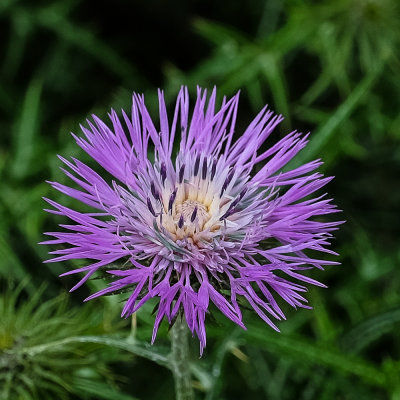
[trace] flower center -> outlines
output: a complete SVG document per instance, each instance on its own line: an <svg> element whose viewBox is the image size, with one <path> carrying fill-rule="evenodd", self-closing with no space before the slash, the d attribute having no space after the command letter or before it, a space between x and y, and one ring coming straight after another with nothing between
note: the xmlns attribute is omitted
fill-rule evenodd
<svg viewBox="0 0 400 400"><path fill-rule="evenodd" d="M210 220L211 216L208 211L208 207L198 200L186 199L182 201L176 200L170 212L162 216L162 225L171 235L173 240L179 240L186 239L195 244L200 237L204 240L209 240L207 237L206 232L204 232L206 223Z"/></svg>
<svg viewBox="0 0 400 400"><path fill-rule="evenodd" d="M182 156L175 171L166 167L164 162L155 168L155 180L149 183L149 195L147 199L147 207L153 224L157 225L157 229L171 240L177 242L183 247L187 243L194 244L200 248L208 245L219 232L232 222L230 217L237 212L237 208L239 203L245 195L247 189L243 185L244 181L240 184L236 183L238 179L234 169L224 165L223 160L212 159L201 154Z"/></svg>
<svg viewBox="0 0 400 400"><path fill-rule="evenodd" d="M183 217L184 221L191 221L193 219L193 215L197 216L197 219L199 227L202 228L206 222L210 219L210 216L207 209L205 205L195 200L188 199L182 203L176 205L176 212L175 221L179 223L180 215L184 216Z"/></svg>

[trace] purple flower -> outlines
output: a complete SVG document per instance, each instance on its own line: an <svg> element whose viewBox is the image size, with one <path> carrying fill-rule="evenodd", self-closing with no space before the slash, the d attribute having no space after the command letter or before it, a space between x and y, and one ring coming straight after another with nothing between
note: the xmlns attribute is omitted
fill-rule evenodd
<svg viewBox="0 0 400 400"><path fill-rule="evenodd" d="M42 243L64 245L62 249L50 252L57 255L50 262L83 259L93 260L87 266L69 271L61 275L84 273L83 277L71 290L76 289L101 269L119 261L120 269L107 271L113 279L108 287L90 296L86 300L129 288L130 294L121 314L127 318L151 298L159 298L155 321L152 342L164 317L171 324L181 311L192 333L199 337L201 353L206 344L205 317L211 302L229 319L245 329L238 298L244 298L264 321L274 329L278 330L272 319L286 318L275 298L281 298L291 306L309 308L303 294L307 290L303 283L325 286L305 274L306 270L336 263L308 257L306 250L337 254L327 248L331 234L341 222L328 222L320 216L338 211L324 195L310 197L332 179L314 171L322 164L318 159L294 169L281 172L283 167L307 144L307 136L294 131L267 149L262 145L282 119L265 106L235 142L234 137L239 94L228 100L224 99L220 108L216 112L216 89L207 100L207 91L199 88L193 112L189 111L188 89L184 87L179 92L172 121L168 120L163 92L159 92L159 128L155 127L145 105L143 96L134 93L131 116L123 112L121 120L113 109L109 115L112 129L94 115L87 128L81 127L86 138L74 137L79 146L116 179L111 183L79 160L60 158L67 167L63 172L81 188L72 188L56 182L50 182L54 188L96 209L95 213L80 212L46 199L54 208L48 212L69 217L75 224L61 225L67 231L45 233L55 238Z"/></svg>

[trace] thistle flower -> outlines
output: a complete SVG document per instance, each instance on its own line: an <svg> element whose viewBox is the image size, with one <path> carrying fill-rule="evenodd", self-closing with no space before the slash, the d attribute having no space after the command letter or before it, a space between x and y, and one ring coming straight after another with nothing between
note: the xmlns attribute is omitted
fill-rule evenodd
<svg viewBox="0 0 400 400"><path fill-rule="evenodd" d="M308 269L319 268L335 262L311 258L304 252L308 249L335 254L327 248L328 241L339 222L327 222L318 217L338 211L324 195L310 197L331 180L314 171L322 164L318 159L291 170L279 172L307 144L307 136L294 131L266 150L260 148L282 119L265 106L235 142L234 136L239 94L228 100L224 98L220 109L216 111L216 89L207 99L207 91L198 88L196 102L190 119L188 90L183 86L178 95L172 123L168 119L163 92L158 92L160 129L156 128L146 108L143 96L134 93L131 117L123 111L121 120L113 109L109 115L112 129L96 116L82 130L86 138L74 137L78 145L115 178L111 183L79 160L60 158L67 167L63 172L82 189L72 188L56 182L50 182L54 188L96 209L96 213L79 212L47 199L54 209L46 211L68 217L75 224L61 226L68 231L45 233L56 238L42 243L68 245L63 249L50 252L56 255L50 262L84 259L93 260L89 265L66 272L62 276L84 272L83 277L70 291L78 288L98 271L120 260L121 268L108 270L113 279L109 286L90 296L86 300L130 288L130 294L121 315L127 318L151 298L158 298L152 342L163 318L172 325L179 312L183 314L190 331L199 337L201 353L206 344L205 318L211 302L233 322L244 328L239 298L245 299L260 317L273 329L278 330L273 319L286 318L275 298L279 297L292 306L308 308L304 283L325 286L303 273Z"/></svg>

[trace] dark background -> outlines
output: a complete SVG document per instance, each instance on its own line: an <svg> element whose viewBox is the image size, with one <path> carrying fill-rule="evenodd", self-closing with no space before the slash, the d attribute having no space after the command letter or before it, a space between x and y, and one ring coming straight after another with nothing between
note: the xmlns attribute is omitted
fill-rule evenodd
<svg viewBox="0 0 400 400"><path fill-rule="evenodd" d="M311 134L311 142L292 165L321 157L325 162L322 172L337 177L327 186L347 221L338 232L334 247L339 251L342 265L314 273L329 289L311 288L308 297L315 310L285 310L289 320L279 323L282 334L273 332L250 312L244 315L249 329L245 332L219 317L208 325L208 346L202 359L198 359L198 341L191 340L194 382L198 399L400 399L399 329L400 325L399 221L400 203L400 65L399 61L400 21L397 0L266 1L134 1L92 2L88 0L44 1L0 0L0 278L2 289L0 304L0 399L173 399L172 376L166 368L151 361L152 355L134 347L132 337L147 351L153 320L151 305L137 314L137 329L119 318L122 298L111 297L82 305L81 300L105 283L97 278L72 295L60 295L73 286L74 278L57 278L69 266L43 263L50 249L36 244L43 239L42 232L55 230L63 220L43 212L45 195L70 206L73 202L51 189L44 180L66 181L56 155L75 156L90 163L68 132L79 133L79 126L92 112L105 119L110 108L130 110L132 91L144 92L152 115L157 115L156 88L163 88L170 107L180 86L185 83L194 95L196 85L219 88L220 98L242 89L237 132L245 127L265 103L286 116L271 143L295 128ZM167 326L163 326L152 352L163 354L168 343ZM109 337L94 344L94 336Z"/></svg>

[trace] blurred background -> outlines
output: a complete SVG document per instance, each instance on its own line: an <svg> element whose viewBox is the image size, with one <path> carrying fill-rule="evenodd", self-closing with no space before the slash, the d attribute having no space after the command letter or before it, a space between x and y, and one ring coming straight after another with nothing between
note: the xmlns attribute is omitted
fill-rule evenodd
<svg viewBox="0 0 400 400"><path fill-rule="evenodd" d="M347 221L341 228L334 243L342 264L312 275L328 285L328 289L310 288L308 297L315 310L285 309L288 319L278 324L283 333L277 334L250 312L246 313L247 333L220 317L208 325L208 346L202 359L198 359L198 340L191 340L194 383L198 399L400 399L400 250L399 246L400 220L400 8L397 0L263 0L132 1L94 2L87 0L0 0L0 400L94 399L174 399L173 378L165 364L169 341L167 327L163 325L155 346L149 347L153 320L151 306L140 311L134 321L120 320L121 299L112 296L83 305L82 299L105 284L97 278L69 296L68 291L77 279L57 277L71 266L42 263L50 249L36 244L45 238L41 232L57 230L62 219L45 213L44 195L71 206L72 200L52 190L45 180L65 182L56 154L89 161L70 136L93 112L105 119L110 108L130 110L132 91L144 92L152 115L157 115L156 88L164 88L170 107L181 84L186 84L194 94L196 85L219 87L219 94L231 95L241 88L238 132L249 123L264 103L286 117L270 143L294 129L311 132L310 144L291 165L322 157L325 162L322 171L337 178L327 186Z"/></svg>

